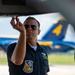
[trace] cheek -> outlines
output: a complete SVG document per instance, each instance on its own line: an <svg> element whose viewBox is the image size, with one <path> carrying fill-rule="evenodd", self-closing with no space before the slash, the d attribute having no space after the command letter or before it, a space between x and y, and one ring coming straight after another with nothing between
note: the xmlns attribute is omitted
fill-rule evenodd
<svg viewBox="0 0 75 75"><path fill-rule="evenodd" d="M40 31L37 31L37 35L41 34L40 33Z"/></svg>
<svg viewBox="0 0 75 75"><path fill-rule="evenodd" d="M37 36L38 35L38 31L35 31L34 30L33 35Z"/></svg>
<svg viewBox="0 0 75 75"><path fill-rule="evenodd" d="M40 29L39 31L37 30L36 32L36 29L33 33L33 34L38 35L40 34Z"/></svg>

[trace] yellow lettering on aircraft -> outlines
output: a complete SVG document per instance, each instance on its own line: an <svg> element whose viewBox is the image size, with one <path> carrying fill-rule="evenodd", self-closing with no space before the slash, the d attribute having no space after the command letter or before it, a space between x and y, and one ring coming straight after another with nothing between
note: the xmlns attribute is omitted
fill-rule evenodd
<svg viewBox="0 0 75 75"><path fill-rule="evenodd" d="M56 35L58 35L56 36L60 35L62 28L62 24L61 24L55 28L52 32Z"/></svg>

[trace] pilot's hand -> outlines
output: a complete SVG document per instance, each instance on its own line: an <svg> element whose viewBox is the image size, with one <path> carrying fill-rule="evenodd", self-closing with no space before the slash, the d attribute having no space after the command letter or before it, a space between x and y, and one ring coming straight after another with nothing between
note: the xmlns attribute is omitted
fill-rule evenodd
<svg viewBox="0 0 75 75"><path fill-rule="evenodd" d="M19 31L20 32L24 32L25 30L25 29L24 25L20 22L18 17L14 18L16 17L12 17L11 21L10 22L13 28ZM16 23L15 24L15 22L16 22Z"/></svg>

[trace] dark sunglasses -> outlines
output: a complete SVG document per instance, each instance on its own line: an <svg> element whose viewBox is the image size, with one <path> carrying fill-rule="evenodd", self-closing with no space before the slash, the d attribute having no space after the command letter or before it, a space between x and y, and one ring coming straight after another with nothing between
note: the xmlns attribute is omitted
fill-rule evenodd
<svg viewBox="0 0 75 75"><path fill-rule="evenodd" d="M30 27L34 30L38 29L37 28L36 25L30 25L26 24L24 25L26 30L27 29Z"/></svg>

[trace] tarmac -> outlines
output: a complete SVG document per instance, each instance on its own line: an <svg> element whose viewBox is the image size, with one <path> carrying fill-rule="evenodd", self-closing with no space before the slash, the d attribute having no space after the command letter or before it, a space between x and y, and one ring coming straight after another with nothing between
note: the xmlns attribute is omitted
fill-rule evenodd
<svg viewBox="0 0 75 75"><path fill-rule="evenodd" d="M49 71L48 75L75 75L75 65L50 65L50 73ZM8 68L9 70L8 65L0 65L0 75L9 75L9 73Z"/></svg>

